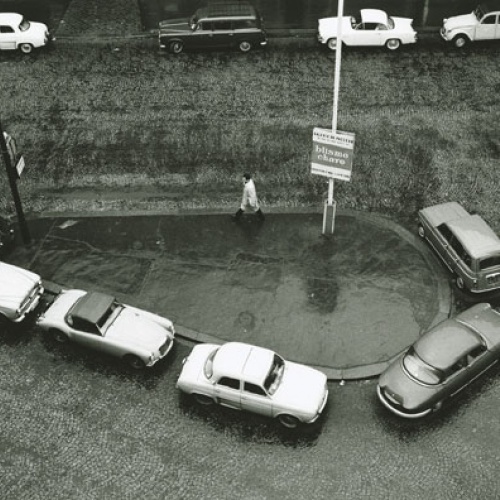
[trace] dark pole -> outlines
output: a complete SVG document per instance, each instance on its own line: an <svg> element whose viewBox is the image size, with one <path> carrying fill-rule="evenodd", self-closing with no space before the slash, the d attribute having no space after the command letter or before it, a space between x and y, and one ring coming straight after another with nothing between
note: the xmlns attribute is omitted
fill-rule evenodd
<svg viewBox="0 0 500 500"><path fill-rule="evenodd" d="M13 198L17 214L19 226L20 228L24 244L28 244L31 242L31 238L22 207L21 201L17 187L16 179L16 175L14 171L15 166L12 165L10 156L8 152L2 125L0 120L0 148L4 161L8 177Z"/></svg>

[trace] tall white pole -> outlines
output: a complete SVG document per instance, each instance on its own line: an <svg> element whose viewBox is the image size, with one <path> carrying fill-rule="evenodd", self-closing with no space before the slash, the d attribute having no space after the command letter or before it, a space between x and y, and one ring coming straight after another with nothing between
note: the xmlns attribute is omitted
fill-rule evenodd
<svg viewBox="0 0 500 500"><path fill-rule="evenodd" d="M337 34L336 47L335 62L334 85L333 107L332 120L332 131L335 135L337 131L338 107L341 63L342 47L342 24L344 0L338 0L337 27ZM328 205L333 205L334 186L334 182L333 178L329 178L328 195Z"/></svg>

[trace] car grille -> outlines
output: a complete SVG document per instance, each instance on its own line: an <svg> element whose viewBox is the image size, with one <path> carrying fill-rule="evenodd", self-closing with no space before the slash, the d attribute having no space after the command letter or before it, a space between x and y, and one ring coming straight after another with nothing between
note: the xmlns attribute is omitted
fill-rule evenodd
<svg viewBox="0 0 500 500"><path fill-rule="evenodd" d="M29 295L26 298L22 304L20 310L22 315L26 310L30 308L31 305L41 293L41 289L42 287L41 283L38 283L33 289Z"/></svg>

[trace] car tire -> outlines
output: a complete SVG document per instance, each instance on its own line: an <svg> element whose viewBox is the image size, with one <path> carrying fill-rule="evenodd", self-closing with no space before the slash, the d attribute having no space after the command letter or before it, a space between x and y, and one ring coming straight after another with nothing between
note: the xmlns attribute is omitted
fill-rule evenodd
<svg viewBox="0 0 500 500"><path fill-rule="evenodd" d="M464 290L465 288L465 284L463 280L460 276L457 276L456 279L456 283L457 287L461 290Z"/></svg>
<svg viewBox="0 0 500 500"><path fill-rule="evenodd" d="M201 405L208 406L213 404L214 400L208 396L196 393L192 395L194 396L193 397L196 401L198 403Z"/></svg>
<svg viewBox="0 0 500 500"><path fill-rule="evenodd" d="M332 38L327 41L327 45L328 49L332 51L336 51L337 47L337 40L336 38Z"/></svg>
<svg viewBox="0 0 500 500"><path fill-rule="evenodd" d="M28 54L32 52L33 50L33 45L32 45L28 43L23 43L18 46L18 47L21 52L25 54Z"/></svg>
<svg viewBox="0 0 500 500"><path fill-rule="evenodd" d="M124 359L128 366L135 370L141 370L145 368L145 364L143 360L136 356L131 354L126 356L125 357Z"/></svg>
<svg viewBox="0 0 500 500"><path fill-rule="evenodd" d="M424 227L421 225L419 225L418 228L418 234L423 240L426 237Z"/></svg>
<svg viewBox="0 0 500 500"><path fill-rule="evenodd" d="M455 47L460 49L464 47L468 44L469 40L465 35L458 35L453 39L453 43Z"/></svg>
<svg viewBox="0 0 500 500"><path fill-rule="evenodd" d="M300 422L298 418L294 416L287 414L282 414L277 417L280 423L280 424L287 428L292 429L293 429L297 428L300 424Z"/></svg>
<svg viewBox="0 0 500 500"><path fill-rule="evenodd" d="M394 51L400 48L401 45L401 41L398 39L388 39L385 45L388 50L393 51Z"/></svg>
<svg viewBox="0 0 500 500"><path fill-rule="evenodd" d="M238 47L241 52L246 53L250 51L252 47L251 43L245 40L240 42Z"/></svg>
<svg viewBox="0 0 500 500"><path fill-rule="evenodd" d="M68 336L61 331L56 329L51 329L49 332L54 340L59 343L62 344L67 343L69 340Z"/></svg>
<svg viewBox="0 0 500 500"><path fill-rule="evenodd" d="M179 54L183 51L184 47L184 43L182 41L176 40L178 41L172 41L170 44L170 52L175 54Z"/></svg>

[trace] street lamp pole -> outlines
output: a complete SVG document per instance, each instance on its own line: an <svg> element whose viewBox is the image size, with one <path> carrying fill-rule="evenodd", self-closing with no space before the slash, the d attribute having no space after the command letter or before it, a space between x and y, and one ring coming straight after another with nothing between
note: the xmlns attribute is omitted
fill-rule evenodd
<svg viewBox="0 0 500 500"><path fill-rule="evenodd" d="M4 134L4 132L0 119L0 148L3 158L15 206L19 225L21 231L23 242L28 245L31 241L31 238L24 214L19 193L17 188L16 175L14 171L15 165L12 165L11 159L8 150Z"/></svg>
<svg viewBox="0 0 500 500"><path fill-rule="evenodd" d="M335 57L334 89L332 123L332 133L336 135L337 131L338 107L341 63L342 47L342 23L344 4L344 0L338 0L337 27L337 33ZM328 196L327 203L325 207L323 226L323 233L328 233L333 234L335 222L336 204L333 198L334 194L334 180L331 176L328 180Z"/></svg>

